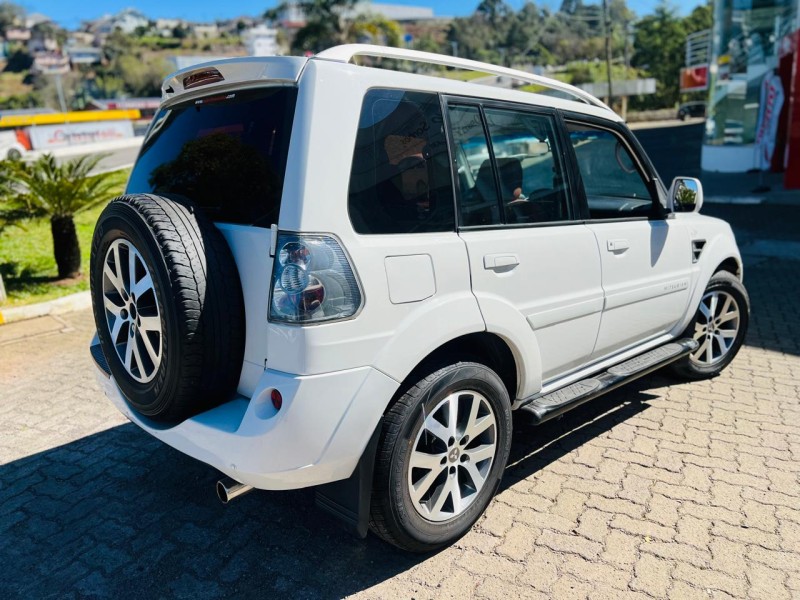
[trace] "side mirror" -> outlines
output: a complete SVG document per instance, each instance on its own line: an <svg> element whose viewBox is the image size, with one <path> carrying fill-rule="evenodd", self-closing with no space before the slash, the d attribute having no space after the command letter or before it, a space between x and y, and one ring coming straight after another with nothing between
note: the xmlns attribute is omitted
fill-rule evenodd
<svg viewBox="0 0 800 600"><path fill-rule="evenodd" d="M697 178L678 177L673 180L668 196L669 208L671 212L699 212L703 203L703 191L701 182Z"/></svg>

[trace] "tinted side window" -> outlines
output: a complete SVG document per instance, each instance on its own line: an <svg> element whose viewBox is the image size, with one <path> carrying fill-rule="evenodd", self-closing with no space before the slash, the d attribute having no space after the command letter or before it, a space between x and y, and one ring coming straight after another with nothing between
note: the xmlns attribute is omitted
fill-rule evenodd
<svg viewBox="0 0 800 600"><path fill-rule="evenodd" d="M479 109L474 106L457 106L449 106L449 117L454 143L454 150L458 174L460 195L459 205L461 225L466 226L492 225L502 223L495 176L490 157L489 149Z"/></svg>
<svg viewBox="0 0 800 600"><path fill-rule="evenodd" d="M202 207L212 220L268 226L277 222L297 93L295 88L284 88L239 92L191 101L158 112L149 131L128 183L127 193L175 194L187 197Z"/></svg>
<svg viewBox="0 0 800 600"><path fill-rule="evenodd" d="M553 121L550 116L520 111L491 109L487 108L485 112L495 157L506 223L537 223L567 220L569 216L566 183Z"/></svg>
<svg viewBox="0 0 800 600"><path fill-rule="evenodd" d="M581 124L569 123L568 128L587 198L591 219L620 218L635 216L645 216L651 213L653 203L647 184L637 166L636 162L626 146L618 136L610 131Z"/></svg>
<svg viewBox="0 0 800 600"><path fill-rule="evenodd" d="M362 108L353 159L349 191L349 210L351 221L356 232L366 234L450 231L455 229L451 171L439 99L436 94L393 90L371 90L366 94Z"/></svg>

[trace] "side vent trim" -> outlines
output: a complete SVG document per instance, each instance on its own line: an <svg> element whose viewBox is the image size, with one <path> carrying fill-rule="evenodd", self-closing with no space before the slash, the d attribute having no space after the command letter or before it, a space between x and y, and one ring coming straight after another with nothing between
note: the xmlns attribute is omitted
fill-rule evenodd
<svg viewBox="0 0 800 600"><path fill-rule="evenodd" d="M692 240L692 251L693 263L698 263L699 259L706 244L706 240L702 239L697 240Z"/></svg>

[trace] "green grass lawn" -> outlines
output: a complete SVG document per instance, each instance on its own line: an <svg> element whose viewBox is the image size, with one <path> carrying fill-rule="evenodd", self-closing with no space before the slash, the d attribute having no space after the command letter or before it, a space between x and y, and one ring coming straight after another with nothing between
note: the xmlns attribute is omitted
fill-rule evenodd
<svg viewBox="0 0 800 600"><path fill-rule="evenodd" d="M17 306L45 301L89 289L88 270L92 236L98 217L106 204L101 204L75 216L75 221L82 257L80 278L57 281L57 270L53 252L53 245L49 219L45 218L25 221L17 225L10 226L0 233L0 273L3 278L8 298L3 307ZM109 200L122 192L122 183L119 189L109 193Z"/></svg>

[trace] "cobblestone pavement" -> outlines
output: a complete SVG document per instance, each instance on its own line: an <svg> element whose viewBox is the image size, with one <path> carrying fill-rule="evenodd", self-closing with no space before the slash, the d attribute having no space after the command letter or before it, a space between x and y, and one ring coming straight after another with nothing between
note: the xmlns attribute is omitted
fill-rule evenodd
<svg viewBox="0 0 800 600"><path fill-rule="evenodd" d="M361 542L350 537L314 507L312 492L255 492L224 508L212 492L217 472L163 445L123 420L96 388L86 347L92 328L89 311L36 321L37 336L20 340L10 324L0 331L0 597L289 597L430 598L759 598L775 600L800 596L800 319L795 303L800 291L800 261L756 258L748 261L745 273L754 308L747 344L730 369L713 381L685 384L655 375L580 408L559 421L535 429L518 417L511 461L499 495L472 531L455 545L433 556L408 556L371 537Z"/></svg>

